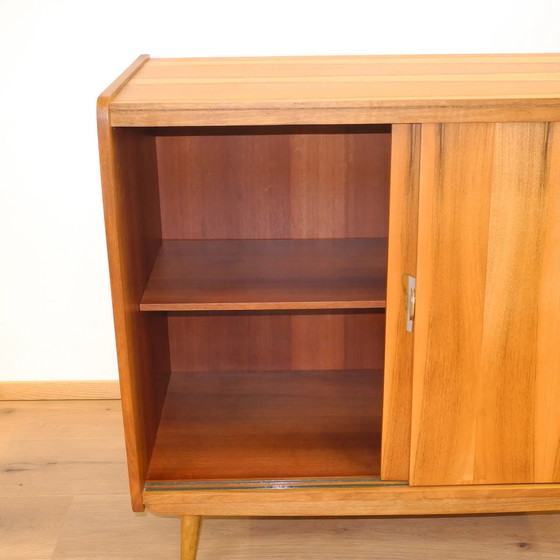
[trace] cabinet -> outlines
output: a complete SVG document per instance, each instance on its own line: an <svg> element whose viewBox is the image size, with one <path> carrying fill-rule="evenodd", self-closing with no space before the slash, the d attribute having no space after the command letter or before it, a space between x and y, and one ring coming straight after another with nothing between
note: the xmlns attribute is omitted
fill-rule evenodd
<svg viewBox="0 0 560 560"><path fill-rule="evenodd" d="M239 59L138 59L98 100L99 143L118 357L133 510L182 515L183 558L193 558L200 515L353 515L502 512L560 509L560 188L560 54L414 57L313 57Z"/></svg>

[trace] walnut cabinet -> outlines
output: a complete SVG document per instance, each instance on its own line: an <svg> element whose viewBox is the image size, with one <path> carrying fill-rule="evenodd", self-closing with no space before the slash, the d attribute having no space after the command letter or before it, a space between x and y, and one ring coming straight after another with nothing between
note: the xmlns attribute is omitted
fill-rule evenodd
<svg viewBox="0 0 560 560"><path fill-rule="evenodd" d="M201 515L374 515L560 510L560 55L530 55L309 57L224 59L139 59L98 98L98 127L105 214L132 504L134 510L183 515L183 558L194 558Z"/></svg>

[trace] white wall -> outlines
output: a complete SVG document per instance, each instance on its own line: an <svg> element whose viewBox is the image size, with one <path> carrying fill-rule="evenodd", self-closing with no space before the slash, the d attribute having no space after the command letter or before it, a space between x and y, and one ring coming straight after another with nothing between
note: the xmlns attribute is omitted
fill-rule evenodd
<svg viewBox="0 0 560 560"><path fill-rule="evenodd" d="M96 144L95 97L141 52L157 56L215 56L325 54L531 52L560 52L560 4L559 0L508 1L401 0L363 1L259 0L199 1L93 0L0 0L0 380L112 379L117 376Z"/></svg>

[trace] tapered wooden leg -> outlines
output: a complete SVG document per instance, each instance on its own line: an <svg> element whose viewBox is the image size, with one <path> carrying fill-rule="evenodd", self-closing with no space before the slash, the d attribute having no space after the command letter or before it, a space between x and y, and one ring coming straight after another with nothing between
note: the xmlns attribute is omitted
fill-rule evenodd
<svg viewBox="0 0 560 560"><path fill-rule="evenodd" d="M200 516L189 515L181 517L181 560L194 560L196 559L201 520Z"/></svg>

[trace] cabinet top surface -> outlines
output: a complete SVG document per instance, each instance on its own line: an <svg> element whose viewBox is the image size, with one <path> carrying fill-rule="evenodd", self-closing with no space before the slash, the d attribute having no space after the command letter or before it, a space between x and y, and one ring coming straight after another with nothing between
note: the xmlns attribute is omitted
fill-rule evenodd
<svg viewBox="0 0 560 560"><path fill-rule="evenodd" d="M537 108L541 111L538 119L560 120L560 54L496 54L492 55L453 55L277 57L246 58L152 59L146 56L137 59L135 68L110 97L111 123L116 126L143 126L203 124L275 123L322 122L423 122L460 119L461 112L470 111L473 116L493 112L489 120L523 120L520 109L526 113Z"/></svg>

